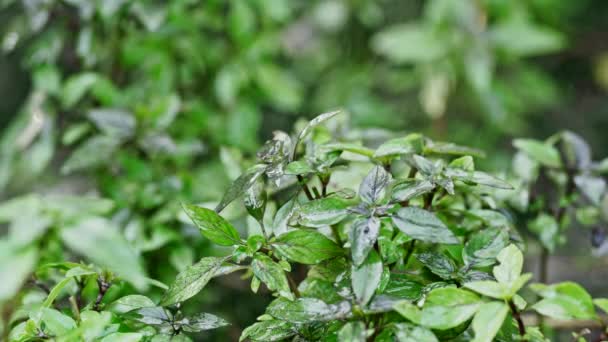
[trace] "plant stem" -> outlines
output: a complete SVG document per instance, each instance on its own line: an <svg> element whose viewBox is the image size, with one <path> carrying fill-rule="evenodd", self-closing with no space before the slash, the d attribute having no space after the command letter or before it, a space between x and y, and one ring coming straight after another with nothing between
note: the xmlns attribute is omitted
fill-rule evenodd
<svg viewBox="0 0 608 342"><path fill-rule="evenodd" d="M512 300L509 300L508 303L509 306L512 314L515 319L516 319L520 336L524 337L526 335L526 331L525 326L520 313Z"/></svg>
<svg viewBox="0 0 608 342"><path fill-rule="evenodd" d="M310 190L305 182L303 177L301 175L297 175L297 177L298 181L302 188L306 196L310 201L314 200L314 199Z"/></svg>
<svg viewBox="0 0 608 342"><path fill-rule="evenodd" d="M70 304L72 311L73 314L77 321L80 321L80 310L77 298L74 296L70 296L69 299Z"/></svg>
<svg viewBox="0 0 608 342"><path fill-rule="evenodd" d="M312 187L313 192L315 196L315 199L320 199L321 197L321 195L316 187Z"/></svg>
<svg viewBox="0 0 608 342"><path fill-rule="evenodd" d="M263 235L265 240L268 241L269 238L265 228L264 223L262 219L261 218L258 222L262 231Z"/></svg>
<svg viewBox="0 0 608 342"><path fill-rule="evenodd" d="M327 195L327 188L329 183L330 177L330 175L320 175L319 178L322 185L322 188L321 193L322 197L326 197Z"/></svg>
<svg viewBox="0 0 608 342"><path fill-rule="evenodd" d="M404 266L407 266L409 260L415 249L416 240L414 238L410 243L405 257L404 260Z"/></svg>
<svg viewBox="0 0 608 342"><path fill-rule="evenodd" d="M331 225L332 234L337 244L341 247L342 247L342 242L339 233L338 229L335 225Z"/></svg>
<svg viewBox="0 0 608 342"><path fill-rule="evenodd" d="M93 306L93 310L98 311L100 311L100 305L107 291L111 286L111 282L107 282L102 278L98 278L97 281L98 286L99 290L97 297Z"/></svg>
<svg viewBox="0 0 608 342"><path fill-rule="evenodd" d="M541 251L539 263L539 279L541 283L546 284L548 280L548 269L549 257L549 253L548 249L543 246L541 246Z"/></svg>
<svg viewBox="0 0 608 342"><path fill-rule="evenodd" d="M291 274L286 272L288 282L292 291L297 298L301 297L301 295L298 289L298 287L297 285L291 276Z"/></svg>

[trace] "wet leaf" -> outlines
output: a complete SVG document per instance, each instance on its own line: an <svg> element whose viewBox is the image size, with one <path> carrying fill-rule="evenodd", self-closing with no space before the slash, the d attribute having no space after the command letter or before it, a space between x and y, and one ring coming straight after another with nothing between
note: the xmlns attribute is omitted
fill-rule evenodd
<svg viewBox="0 0 608 342"><path fill-rule="evenodd" d="M253 341L268 342L281 341L297 334L297 329L293 324L285 321L275 320L267 320L254 323L254 324L244 329L238 341L242 341L249 339Z"/></svg>
<svg viewBox="0 0 608 342"><path fill-rule="evenodd" d="M369 253L373 248L378 238L380 225L379 219L375 217L368 218L358 218L352 225L349 236L351 244L351 253L353 262L355 266L361 265L366 259Z"/></svg>
<svg viewBox="0 0 608 342"><path fill-rule="evenodd" d="M351 278L352 280L352 286L357 302L361 305L365 305L370 301L379 285L383 271L382 262L376 251L372 250L368 255L368 256L364 263L357 267L353 265Z"/></svg>
<svg viewBox="0 0 608 342"><path fill-rule="evenodd" d="M345 301L335 304L328 304L316 298L299 298L293 301L283 298L278 298L271 303L267 308L267 313L276 318L285 321L293 323L301 323L320 322L346 318L351 315L351 306L349 302Z"/></svg>
<svg viewBox="0 0 608 342"><path fill-rule="evenodd" d="M416 258L424 265L428 268L435 274L444 279L451 279L456 271L456 266L453 260L443 254L436 252L425 252L423 253L416 254Z"/></svg>
<svg viewBox="0 0 608 342"><path fill-rule="evenodd" d="M348 215L348 209L351 205L350 201L337 197L329 197L311 201L305 203L300 206L298 216L298 221L301 225L309 227L318 227L335 224L343 220Z"/></svg>
<svg viewBox="0 0 608 342"><path fill-rule="evenodd" d="M278 292L282 296L291 300L294 298L290 290L288 282L283 268L269 257L260 253L256 253L251 264L252 270L255 276L268 287L269 290Z"/></svg>
<svg viewBox="0 0 608 342"><path fill-rule="evenodd" d="M342 327L338 333L338 342L365 342L367 337L367 333L364 322L357 321L355 322L350 322L346 324Z"/></svg>
<svg viewBox="0 0 608 342"><path fill-rule="evenodd" d="M174 282L169 288L163 297L160 304L166 306L187 300L200 292L215 275L220 269L226 258L209 257L205 257L195 264L186 268L186 269L178 274Z"/></svg>
<svg viewBox="0 0 608 342"><path fill-rule="evenodd" d="M372 168L368 174L363 180L359 188L359 195L362 200L363 201L369 204L377 204L384 198L385 190L391 180L391 175L382 167L377 165Z"/></svg>
<svg viewBox="0 0 608 342"><path fill-rule="evenodd" d="M460 242L459 240L452 232L434 213L415 207L400 208L391 218L396 227L406 234L415 239L427 242L450 244L456 244Z"/></svg>
<svg viewBox="0 0 608 342"><path fill-rule="evenodd" d="M435 185L428 180L407 180L397 184L393 189L391 197L393 201L397 202L401 202L406 201L419 196L426 194L435 189Z"/></svg>

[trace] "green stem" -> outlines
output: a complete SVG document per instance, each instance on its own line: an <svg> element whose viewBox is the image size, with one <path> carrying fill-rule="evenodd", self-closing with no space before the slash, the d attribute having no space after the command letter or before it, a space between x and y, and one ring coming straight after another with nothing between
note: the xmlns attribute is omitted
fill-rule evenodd
<svg viewBox="0 0 608 342"><path fill-rule="evenodd" d="M332 234L337 244L341 247L342 247L342 242L339 234L338 227L334 225L331 226Z"/></svg>
<svg viewBox="0 0 608 342"><path fill-rule="evenodd" d="M415 249L416 241L414 238L410 243L405 257L404 260L404 266L407 266L409 260Z"/></svg>
<svg viewBox="0 0 608 342"><path fill-rule="evenodd" d="M310 190L305 182L304 178L300 175L297 176L298 181L302 188L306 196L310 201L314 200L314 198Z"/></svg>

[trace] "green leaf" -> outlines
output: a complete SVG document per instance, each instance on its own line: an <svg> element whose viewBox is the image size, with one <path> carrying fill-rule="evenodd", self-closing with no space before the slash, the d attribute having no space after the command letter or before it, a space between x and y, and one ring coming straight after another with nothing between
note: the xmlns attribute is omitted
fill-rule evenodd
<svg viewBox="0 0 608 342"><path fill-rule="evenodd" d="M448 168L445 172L445 175L455 180L458 180L467 183L472 183L486 186L500 189L504 189L511 190L515 188L505 181L495 177L489 174L479 171L464 171L466 170Z"/></svg>
<svg viewBox="0 0 608 342"><path fill-rule="evenodd" d="M379 146L376 150L373 155L374 158L388 157L389 156L406 155L416 153L421 153L423 144L422 140L422 136L418 134L410 134L405 137L392 139L385 142Z"/></svg>
<svg viewBox="0 0 608 342"><path fill-rule="evenodd" d="M316 298L299 298L293 301L283 298L278 298L271 303L267 308L266 312L277 319L293 323L305 323L327 321L346 318L351 315L351 306L349 302L345 301L335 304L328 304Z"/></svg>
<svg viewBox="0 0 608 342"><path fill-rule="evenodd" d="M435 188L435 184L428 180L419 180L406 180L399 183L393 188L391 197L394 202L403 202L430 192Z"/></svg>
<svg viewBox="0 0 608 342"><path fill-rule="evenodd" d="M373 150L361 145L353 143L329 143L323 145L319 147L320 151L324 153L329 153L339 151L344 151L360 155L367 157L372 157L374 152Z"/></svg>
<svg viewBox="0 0 608 342"><path fill-rule="evenodd" d="M215 329L221 327L229 325L229 323L223 319L217 316L207 313L200 313L193 316L186 317L179 321L178 321L183 331L190 332L198 332L202 331Z"/></svg>
<svg viewBox="0 0 608 342"><path fill-rule="evenodd" d="M460 242L459 240L445 224L433 213L426 210L414 207L406 207L398 210L395 215L391 216L392 220L396 227L409 236L415 239L427 242L447 244L456 244Z"/></svg>
<svg viewBox="0 0 608 342"><path fill-rule="evenodd" d="M438 154L453 155L464 156L468 155L482 158L485 157L485 153L481 150L465 146L458 145L453 143L441 142L430 142L425 145L424 150L424 154Z"/></svg>
<svg viewBox="0 0 608 342"><path fill-rule="evenodd" d="M483 280L479 281L475 281L466 283L463 286L485 296L498 299L509 299L511 294L508 288L504 284L500 283L490 280Z"/></svg>
<svg viewBox="0 0 608 342"><path fill-rule="evenodd" d="M192 297L198 293L204 288L211 278L213 278L220 269L226 258L206 257L201 259L198 263L188 267L177 275L176 279L166 292L160 304L165 306L184 301Z"/></svg>
<svg viewBox="0 0 608 342"><path fill-rule="evenodd" d="M513 244L510 245L502 249L497 256L497 260L501 263L493 268L493 273L496 280L500 283L511 285L515 283L521 274L523 263L523 253Z"/></svg>
<svg viewBox="0 0 608 342"><path fill-rule="evenodd" d="M290 161L294 159L297 152L297 148L300 142L310 134L315 127L328 120L332 118L341 112L340 110L323 113L319 115L310 121L306 125L299 134L294 144L293 151Z"/></svg>
<svg viewBox="0 0 608 342"><path fill-rule="evenodd" d="M584 174L582 175L578 175L574 177L574 181L576 185L585 196L592 204L597 206L600 205L602 199L606 192L607 185L605 180L601 177L597 177L589 175Z"/></svg>
<svg viewBox="0 0 608 342"><path fill-rule="evenodd" d="M65 129L64 133L62 134L61 143L67 146L71 145L86 135L91 129L91 125L85 122L71 125Z"/></svg>
<svg viewBox="0 0 608 342"><path fill-rule="evenodd" d="M342 249L331 240L320 233L312 230L298 229L283 234L276 238L272 245L278 255L285 257L289 260L305 264L317 264L321 261L343 255Z"/></svg>
<svg viewBox="0 0 608 342"><path fill-rule="evenodd" d="M132 113L124 110L111 108L103 108L99 109L94 109L88 112L87 117L94 123L97 128L107 135L114 137L117 139L125 139L133 136L136 128L136 120Z"/></svg>
<svg viewBox="0 0 608 342"><path fill-rule="evenodd" d="M458 169L466 171L473 171L475 170L475 166L473 157L467 155L453 160L450 162L449 167L454 169Z"/></svg>
<svg viewBox="0 0 608 342"><path fill-rule="evenodd" d="M285 274L283 268L269 257L260 253L256 253L251 264L252 270L255 276L268 287L269 290L278 292L282 296L289 299L294 299L293 295L290 291L289 285Z"/></svg>
<svg viewBox="0 0 608 342"><path fill-rule="evenodd" d="M244 200L244 204L247 211L256 221L260 222L263 220L264 214L266 207L267 200L264 181L258 178L254 183L245 193Z"/></svg>
<svg viewBox="0 0 608 342"><path fill-rule="evenodd" d="M588 170L592 163L591 147L582 137L575 133L570 131L561 132L560 149L563 153L564 161L569 168L581 170Z"/></svg>
<svg viewBox="0 0 608 342"><path fill-rule="evenodd" d="M66 80L62 89L61 100L63 108L70 108L74 106L84 95L98 80L98 74L85 72L70 77Z"/></svg>
<svg viewBox="0 0 608 342"><path fill-rule="evenodd" d="M64 174L69 174L73 172L91 168L99 166L108 161L111 160L111 157L120 144L119 140L112 137L99 135L91 138L82 144L74 151L63 165L60 171Z"/></svg>
<svg viewBox="0 0 608 342"><path fill-rule="evenodd" d="M273 63L268 63L263 65L259 65L255 70L255 75L257 83L270 101L278 108L283 111L295 111L302 101L302 97L303 91L301 85L298 81L289 71L289 69L279 67Z"/></svg>
<svg viewBox="0 0 608 342"><path fill-rule="evenodd" d="M398 342L437 342L439 341L433 333L432 331L426 328L407 323L398 323L394 325L393 331Z"/></svg>
<svg viewBox="0 0 608 342"><path fill-rule="evenodd" d="M309 164L304 161L293 161L286 166L285 170L285 174L290 175L304 175L315 172L315 169L310 166Z"/></svg>
<svg viewBox="0 0 608 342"><path fill-rule="evenodd" d="M118 299L110 304L107 308L107 310L117 314L123 314L127 312L146 307L153 307L157 305L149 298L145 296L141 295L128 295Z"/></svg>
<svg viewBox="0 0 608 342"><path fill-rule="evenodd" d="M470 235L472 236L466 243L463 250L463 259L466 265L470 265L474 267L482 267L489 266L495 263L496 257L501 250L506 247L509 241L509 236L507 230L502 228L487 228Z"/></svg>
<svg viewBox="0 0 608 342"><path fill-rule="evenodd" d="M443 167L443 162L440 160L433 161L429 159L416 154L411 157L411 158L407 159L409 164L416 168L421 174L427 177L433 177L437 175L442 171Z"/></svg>
<svg viewBox="0 0 608 342"><path fill-rule="evenodd" d="M44 301L42 305L44 307L50 307L55 300L67 285L72 281L72 280L71 276L70 278L66 277L56 284L55 285L51 290Z"/></svg>
<svg viewBox="0 0 608 342"><path fill-rule="evenodd" d="M357 301L360 305L365 305L370 301L379 285L383 271L382 261L376 251L372 250L368 255L367 259L358 267L354 265L352 267L351 281L354 294Z"/></svg>
<svg viewBox="0 0 608 342"><path fill-rule="evenodd" d="M243 195L250 187L254 185L255 181L266 171L268 165L261 164L257 164L248 169L233 182L226 193L224 195L222 199L215 209L216 212L220 212L229 204L237 198Z"/></svg>
<svg viewBox="0 0 608 342"><path fill-rule="evenodd" d="M594 304L606 313L608 313L608 299L606 298L597 298L593 300L593 302Z"/></svg>
<svg viewBox="0 0 608 342"><path fill-rule="evenodd" d="M65 334L76 327L76 322L70 317L56 310L51 308L44 307L40 309L40 316L41 320L46 326L46 327L51 334L57 336L61 336Z"/></svg>
<svg viewBox="0 0 608 342"><path fill-rule="evenodd" d="M557 149L551 145L536 140L530 139L516 139L512 142L514 146L528 155L529 157L546 166L558 168L561 166L561 161L559 153Z"/></svg>
<svg viewBox="0 0 608 342"><path fill-rule="evenodd" d="M0 302L12 299L19 290L30 274L34 269L38 260L38 250L34 247L19 247L7 240L0 240L0 280Z"/></svg>
<svg viewBox="0 0 608 342"><path fill-rule="evenodd" d="M375 217L371 217L369 218L359 218L354 221L351 227L349 237L351 244L351 249L352 259L355 266L361 265L366 259L369 253L372 249L378 238L380 225L379 219Z"/></svg>
<svg viewBox="0 0 608 342"><path fill-rule="evenodd" d="M411 278L411 276L403 274L391 273L389 281L382 294L401 299L416 300L420 298L422 294L423 285L417 281Z"/></svg>
<svg viewBox="0 0 608 342"><path fill-rule="evenodd" d="M337 197L329 197L307 202L301 205L299 209L298 218L299 224L309 227L319 227L336 224L344 219L348 213L348 209L351 205L350 201Z"/></svg>
<svg viewBox="0 0 608 342"><path fill-rule="evenodd" d="M563 241L564 237L560 233L559 229L559 225L555 218L550 215L545 213L541 213L533 220L528 224L528 228L539 237L541 244L551 252L553 252L558 245Z"/></svg>
<svg viewBox="0 0 608 342"><path fill-rule="evenodd" d="M525 57L528 56L533 56L550 53L562 49L565 44L564 37L559 33L547 27L539 26L527 20L519 19L513 19L494 25L489 33L491 43L509 55ZM513 37L519 37L519 39L513 39Z"/></svg>
<svg viewBox="0 0 608 342"><path fill-rule="evenodd" d="M571 282L564 282L548 286L540 284L534 284L530 286L536 293L540 295L543 299L532 306L532 308L542 315L551 317L557 319L584 319L595 320L597 317L591 296L578 284Z"/></svg>
<svg viewBox="0 0 608 342"><path fill-rule="evenodd" d="M382 166L376 165L370 171L360 184L359 195L363 202L370 204L377 204L384 198L385 192L387 186L391 180L391 176Z"/></svg>
<svg viewBox="0 0 608 342"><path fill-rule="evenodd" d="M97 217L89 217L75 221L63 227L60 233L63 243L72 250L86 257L96 264L107 268L113 271L119 276L133 284L136 288L142 291L148 288L148 281L141 262L141 256L137 254L127 241L120 233L117 227L111 221Z"/></svg>
<svg viewBox="0 0 608 342"><path fill-rule="evenodd" d="M299 288L301 296L306 297L310 297L320 299L325 302L331 304L336 303L344 299L338 294L337 289L332 282L320 279L317 279L309 277L304 281L300 283Z"/></svg>
<svg viewBox="0 0 608 342"><path fill-rule="evenodd" d="M136 342L140 341L143 337L143 335L139 333L124 333L116 332L108 335L104 337L99 341L102 342Z"/></svg>
<svg viewBox="0 0 608 342"><path fill-rule="evenodd" d="M478 297L471 292L461 289L450 287L433 289L428 295L422 310L409 302L405 301L399 303L395 306L395 310L414 323L420 325L433 329L441 330L445 330L453 328L469 320L477 311L481 303Z"/></svg>
<svg viewBox="0 0 608 342"><path fill-rule="evenodd" d="M503 302L488 302L481 305L473 320L472 324L475 335L473 342L492 342L500 329L509 311L509 307Z"/></svg>
<svg viewBox="0 0 608 342"><path fill-rule="evenodd" d="M182 207L186 213L200 230L202 235L218 245L229 246L240 244L241 242L239 235L235 228L215 211L205 208L193 205L183 204Z"/></svg>
<svg viewBox="0 0 608 342"><path fill-rule="evenodd" d="M295 199L291 199L282 206L276 213L272 223L272 230L275 235L279 236L287 232L289 228L288 225L289 220L295 215L296 211L299 207Z"/></svg>
<svg viewBox="0 0 608 342"><path fill-rule="evenodd" d="M244 329L238 341L243 341L248 338L253 341L268 342L282 341L297 334L297 330L293 324L285 321L275 320L267 320L265 321L257 322L250 326Z"/></svg>
<svg viewBox="0 0 608 342"><path fill-rule="evenodd" d="M401 24L392 26L375 35L372 40L372 49L377 53L384 56L394 63L409 63L430 62L439 58L445 54L447 50L447 45L443 42L429 29L419 23L413 24Z"/></svg>
<svg viewBox="0 0 608 342"><path fill-rule="evenodd" d="M416 254L416 258L424 265L428 268L435 274L444 279L450 279L456 271L456 266L453 260L443 254L436 252L425 252L423 253Z"/></svg>
<svg viewBox="0 0 608 342"><path fill-rule="evenodd" d="M338 333L338 342L365 342L368 334L367 333L366 328L364 323L359 321L354 322L350 322L346 324L342 327Z"/></svg>

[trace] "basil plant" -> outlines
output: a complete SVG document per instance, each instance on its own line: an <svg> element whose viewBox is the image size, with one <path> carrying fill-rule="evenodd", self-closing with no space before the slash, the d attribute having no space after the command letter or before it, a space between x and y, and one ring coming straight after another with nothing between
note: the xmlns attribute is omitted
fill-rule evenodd
<svg viewBox="0 0 608 342"><path fill-rule="evenodd" d="M530 200L518 208L515 201L529 190L529 179L517 174L502 178L476 169L475 159L485 156L481 150L432 140L418 133L376 142L378 135L370 136L346 128L338 112L328 112L301 126L298 135L279 132L258 151L256 161L241 173L214 207L182 203L183 210L204 237L218 246L217 253L184 268L169 286L147 280L165 291L155 300L136 293L108 301L103 297L122 282L114 274L91 265L65 263L47 265L65 274L40 305L24 310L29 316L13 328L10 339L21 342L53 337L58 340L147 341L188 341L196 332L228 326L228 321L202 309L185 310L189 300L202 291L212 279L239 272L254 294L274 297L255 322L242 331L240 341L550 341L545 335L552 319L590 322L594 330L584 329L574 333L579 341L591 336L606 340L606 324L600 311L608 311L608 299L591 297L584 288L572 281L554 284L530 283L533 275L524 271L525 240L516 228L520 213L532 210ZM514 143L530 160L535 158L541 163L563 161L559 153L547 152L527 139ZM67 290L71 310L53 305ZM575 136L566 132L555 139L567 140ZM584 178L592 171L581 171Z"/></svg>

